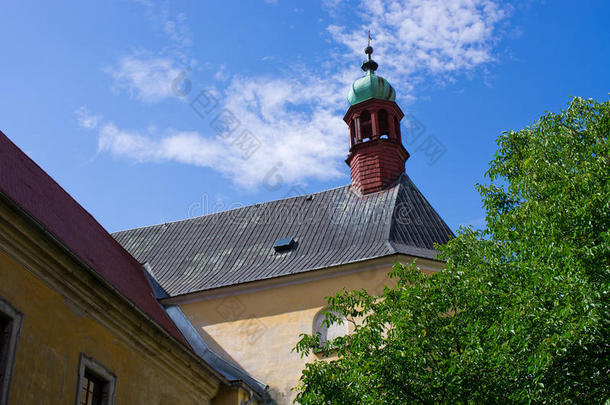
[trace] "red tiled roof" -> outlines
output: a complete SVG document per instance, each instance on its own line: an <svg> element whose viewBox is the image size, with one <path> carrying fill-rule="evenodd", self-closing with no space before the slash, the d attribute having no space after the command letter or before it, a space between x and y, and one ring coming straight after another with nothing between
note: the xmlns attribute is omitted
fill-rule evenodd
<svg viewBox="0 0 610 405"><path fill-rule="evenodd" d="M64 245L68 249L119 291L123 295L179 341L189 347L179 331L155 299L150 285L139 262L133 257L77 202L30 158L26 155L0 131L0 191L35 219L37 223Z"/></svg>

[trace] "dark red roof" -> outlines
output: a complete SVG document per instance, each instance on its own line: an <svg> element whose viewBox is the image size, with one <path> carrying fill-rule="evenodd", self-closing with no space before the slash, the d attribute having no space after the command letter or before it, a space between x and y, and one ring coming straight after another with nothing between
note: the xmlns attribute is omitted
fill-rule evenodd
<svg viewBox="0 0 610 405"><path fill-rule="evenodd" d="M0 131L0 192L6 196L30 215L41 226L84 262L157 323L186 346L189 347L182 335L156 300L151 287L139 262L133 257L77 202L30 158L26 155Z"/></svg>

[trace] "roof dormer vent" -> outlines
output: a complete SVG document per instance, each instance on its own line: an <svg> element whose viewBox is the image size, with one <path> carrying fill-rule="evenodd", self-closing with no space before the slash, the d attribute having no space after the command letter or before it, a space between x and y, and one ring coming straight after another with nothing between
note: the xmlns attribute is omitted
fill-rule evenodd
<svg viewBox="0 0 610 405"><path fill-rule="evenodd" d="M283 252L289 250L294 244L295 243L294 238L288 237L286 238L282 238L276 241L273 247L276 252Z"/></svg>

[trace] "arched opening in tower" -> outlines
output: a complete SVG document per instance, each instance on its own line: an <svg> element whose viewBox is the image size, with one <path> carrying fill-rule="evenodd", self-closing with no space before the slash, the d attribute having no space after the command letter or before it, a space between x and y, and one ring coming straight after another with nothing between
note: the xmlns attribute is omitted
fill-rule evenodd
<svg viewBox="0 0 610 405"><path fill-rule="evenodd" d="M360 141L363 142L369 141L372 137L372 124L371 115L368 110L364 110L361 114L359 118L360 124Z"/></svg>
<svg viewBox="0 0 610 405"><path fill-rule="evenodd" d="M393 117L394 123L394 125L395 137L398 142L401 142L401 132L400 123L397 117L395 116Z"/></svg>
<svg viewBox="0 0 610 405"><path fill-rule="evenodd" d="M379 127L380 133L380 138L384 139L388 139L391 138L389 121L388 120L388 114L386 110L384 109L380 109L377 114L378 116Z"/></svg>

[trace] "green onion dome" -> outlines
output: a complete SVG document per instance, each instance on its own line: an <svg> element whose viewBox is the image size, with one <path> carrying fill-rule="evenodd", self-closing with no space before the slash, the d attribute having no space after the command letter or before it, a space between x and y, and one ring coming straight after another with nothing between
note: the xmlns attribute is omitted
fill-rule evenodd
<svg viewBox="0 0 610 405"><path fill-rule="evenodd" d="M391 101L395 101L396 94L394 89L385 78L382 77L375 74L378 64L370 58L373 51L372 47L368 46L365 50L365 52L368 56L368 60L363 63L362 69L366 72L364 76L356 80L351 87L348 94L348 100L351 106L369 99L378 99Z"/></svg>

